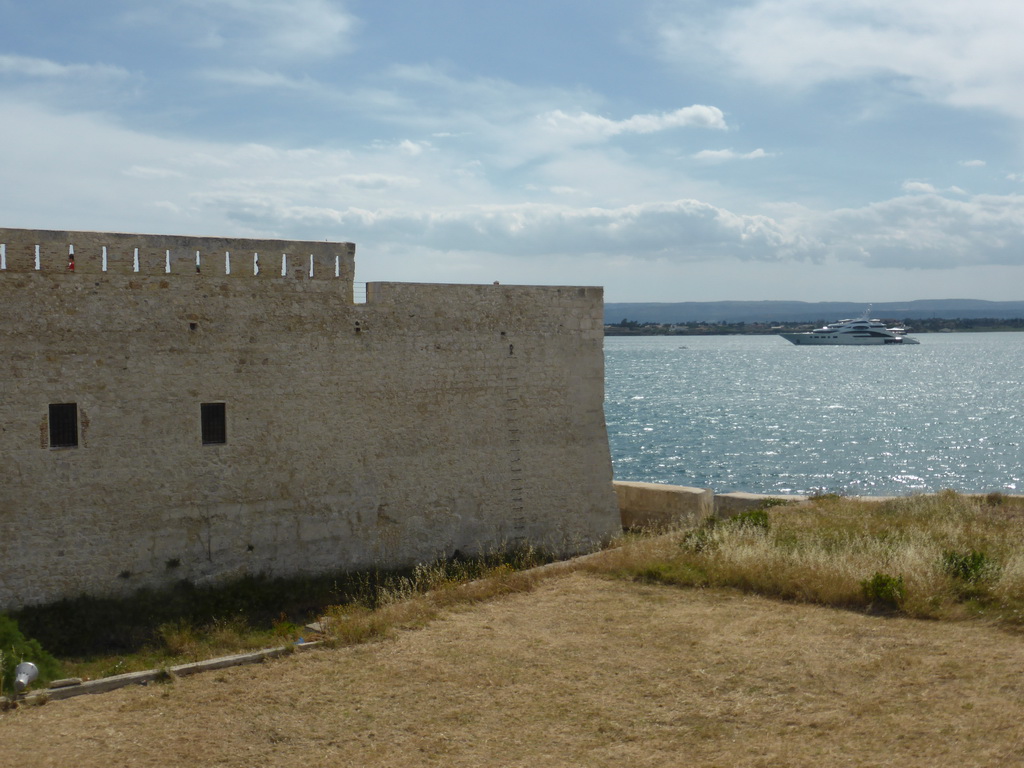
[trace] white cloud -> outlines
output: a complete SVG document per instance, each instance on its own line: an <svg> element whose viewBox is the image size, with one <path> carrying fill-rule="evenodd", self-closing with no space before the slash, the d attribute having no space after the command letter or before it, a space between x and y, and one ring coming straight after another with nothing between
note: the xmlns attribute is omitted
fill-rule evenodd
<svg viewBox="0 0 1024 768"><path fill-rule="evenodd" d="M367 173L365 174L352 174L340 176L339 181L350 184L355 188L366 189L388 189L392 190L409 189L420 185L420 180L413 177L382 174L378 173Z"/></svg>
<svg viewBox="0 0 1024 768"><path fill-rule="evenodd" d="M179 171L163 168L158 168L134 165L121 172L126 176L142 179L164 179L181 178L185 175Z"/></svg>
<svg viewBox="0 0 1024 768"><path fill-rule="evenodd" d="M580 275L593 274L627 257L634 263L713 264L731 260L795 268L796 263L848 263L879 270L955 270L971 267L1020 267L1024 243L1024 196L979 196L960 201L924 194L892 199L860 208L817 213L809 211L783 219L738 213L693 200L626 206L617 209L572 207L562 205L464 206L433 210L393 208L335 208L327 206L286 204L266 198L221 197L204 199L203 204L227 211L239 223L260 222L286 234L336 229L376 252L397 252L415 247L436 253L462 253L489 261L496 258L542 263L554 259L577 259Z"/></svg>
<svg viewBox="0 0 1024 768"><path fill-rule="evenodd" d="M585 112L570 115L559 109L539 116L539 120L546 130L556 133L562 133L592 140L602 140L609 137L627 133L646 134L682 127L698 127L725 130L727 125L722 111L716 107L703 105L692 105L668 113L635 115L627 119L618 121Z"/></svg>
<svg viewBox="0 0 1024 768"><path fill-rule="evenodd" d="M125 14L125 19L132 23L158 27L190 46L219 51L249 59L256 57L273 60L324 59L351 52L358 23L355 17L346 11L340 3L327 0L294 0L284 3L273 0L170 0L157 6L133 9Z"/></svg>
<svg viewBox="0 0 1024 768"><path fill-rule="evenodd" d="M391 126L395 131L410 137L418 135L440 140L431 148L464 155L458 165L482 161L490 169L504 171L532 164L564 161L580 149L604 145L622 136L652 137L672 130L694 128L727 131L728 125L721 108L696 104L664 112L635 114L616 120L597 113L603 98L591 92L557 88L527 88L503 79L478 77L461 79L432 66L397 66L388 70L386 78L377 78L375 88L357 88L343 95L335 95L337 102L371 120ZM576 186L557 179L542 186ZM432 145L419 141L424 148Z"/></svg>
<svg viewBox="0 0 1024 768"><path fill-rule="evenodd" d="M934 194L937 192L936 188L932 185L925 182L911 181L907 181L902 184L902 189L907 192L916 192Z"/></svg>
<svg viewBox="0 0 1024 768"><path fill-rule="evenodd" d="M413 157L422 154L425 148L430 146L424 142L417 142L405 139L401 141L398 146L402 153Z"/></svg>
<svg viewBox="0 0 1024 768"><path fill-rule="evenodd" d="M250 88L301 91L322 93L326 90L324 86L308 77L295 78L279 72L270 72L259 69L252 68L248 69L206 69L201 74L209 80Z"/></svg>
<svg viewBox="0 0 1024 768"><path fill-rule="evenodd" d="M123 79L129 77L129 73L123 68L101 64L63 64L46 59L14 55L0 55L0 75L46 79L90 78L107 79Z"/></svg>
<svg viewBox="0 0 1024 768"><path fill-rule="evenodd" d="M986 166L986 161L977 159L970 160L960 161L960 165L966 167L982 167Z"/></svg>
<svg viewBox="0 0 1024 768"><path fill-rule="evenodd" d="M135 102L145 81L142 76L122 67L104 63L59 62L53 59L9 54L1 54L0 59L0 94L21 103L51 104L62 110L86 109L90 110L116 108Z"/></svg>
<svg viewBox="0 0 1024 768"><path fill-rule="evenodd" d="M936 195L941 193L939 189L930 183L918 181L909 181L909 180L900 185L904 192L915 194L927 194ZM957 185L952 185L941 191L941 192L960 196L964 196L968 195L967 191Z"/></svg>
<svg viewBox="0 0 1024 768"><path fill-rule="evenodd" d="M936 268L955 268L974 265L1021 265L1024 251L1024 195L982 195L953 200L936 193L919 194L896 198L856 209L838 210L820 217L809 229L817 239L835 244L834 252L838 257L862 262L871 267Z"/></svg>
<svg viewBox="0 0 1024 768"><path fill-rule="evenodd" d="M418 250L525 264L523 281L545 282L546 262L572 263L584 277L627 256L636 262L706 264L728 259L781 265L835 260L880 268L924 267L949 269L971 265L1020 265L1024 251L1024 195L970 196L954 188L941 193L925 181L907 181L902 196L857 208L816 211L790 204L773 207L774 215L708 203L708 198L667 198L664 177L615 164L608 153L571 153L528 179L531 188L525 202L489 179L487 166L480 168L455 149L435 147L408 155L400 141L349 149L304 148L284 149L257 143L237 144L158 138L127 130L93 115L64 115L12 103L1 103L6 119L0 126L0 205L12 226L133 231L218 233L227 236L273 236L356 241L364 254ZM635 189L647 189L649 202L589 205L590 183L603 178L609 186L629 186L625 199L637 200ZM405 148L424 149L411 140Z"/></svg>
<svg viewBox="0 0 1024 768"><path fill-rule="evenodd" d="M898 80L901 86L935 101L962 107L981 107L1024 119L1024 102L1019 97L1019 84L1024 76L1024 48L1018 43L1024 35L1024 15L1016 4L1000 0L976 0L968 4L955 0L847 0L839 4L813 0L746 0L721 6L712 15L700 17L684 4L673 18L661 20L659 33L664 54L674 61L689 61L697 50L724 58L740 75L759 82L801 88L833 81L880 77Z"/></svg>
<svg viewBox="0 0 1024 768"><path fill-rule="evenodd" d="M670 202L635 205L615 209L570 207L548 204L526 204L507 206L465 206L450 209L420 210L351 208L340 210L301 206L259 209L259 217L287 226L296 220L314 224L319 218L370 238L396 242L416 243L441 250L457 250L521 255L525 258L556 255L614 255L629 253L641 258L668 258L679 261L699 261L724 254L737 257L774 260L787 256L805 256L814 246L768 217L736 214L693 199Z"/></svg>
<svg viewBox="0 0 1024 768"><path fill-rule="evenodd" d="M759 148L747 153L738 153L731 149L717 150L701 150L693 155L694 159L710 162L723 162L735 160L748 160L765 158L772 155Z"/></svg>

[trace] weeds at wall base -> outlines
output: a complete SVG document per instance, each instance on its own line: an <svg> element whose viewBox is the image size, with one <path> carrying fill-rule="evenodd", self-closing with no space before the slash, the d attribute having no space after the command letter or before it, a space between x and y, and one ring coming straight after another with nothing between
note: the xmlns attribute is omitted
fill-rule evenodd
<svg viewBox="0 0 1024 768"><path fill-rule="evenodd" d="M436 607L454 599L444 595L462 584L467 591L462 600L475 599L467 582L493 576L494 589L503 590L518 571L555 560L551 554L526 546L470 558L459 556L426 565L391 571L376 570L290 578L248 577L227 584L200 587L184 582L162 591L145 589L128 598L110 599L86 597L22 609L12 616L37 645L50 649L59 658L76 661L72 666L78 676L101 677L293 642L306 632L302 626L332 610L349 618L334 625L341 643L359 642L384 636L396 623L394 605L426 593L432 593L431 602ZM407 609L396 625L424 623L433 617L422 610L418 619Z"/></svg>

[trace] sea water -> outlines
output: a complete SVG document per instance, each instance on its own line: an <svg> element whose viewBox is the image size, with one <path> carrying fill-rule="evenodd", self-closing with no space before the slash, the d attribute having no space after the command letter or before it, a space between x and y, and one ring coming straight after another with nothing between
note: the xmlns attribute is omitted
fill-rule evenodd
<svg viewBox="0 0 1024 768"><path fill-rule="evenodd" d="M917 334L920 345L848 346L796 346L777 336L732 336L610 337L605 339L606 381L605 410L615 478L711 488L720 493L734 491L794 494L901 495L951 489L965 493L1024 493L1024 333Z"/></svg>

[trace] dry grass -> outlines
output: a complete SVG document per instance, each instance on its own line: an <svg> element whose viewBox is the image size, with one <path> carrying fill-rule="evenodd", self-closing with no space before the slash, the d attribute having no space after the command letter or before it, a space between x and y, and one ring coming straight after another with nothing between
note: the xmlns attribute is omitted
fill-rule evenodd
<svg viewBox="0 0 1024 768"><path fill-rule="evenodd" d="M948 492L934 496L911 497L880 503L828 497L805 505L775 507L731 521L713 523L696 530L679 530L660 537L633 539L594 568L637 579L689 586L726 586L788 600L859 609L894 609L919 618L957 619L979 617L1011 626L1024 626L1024 510L1002 498L967 497ZM880 596L872 584L900 584L899 594ZM973 563L977 568L971 572L964 564Z"/></svg>
<svg viewBox="0 0 1024 768"><path fill-rule="evenodd" d="M770 509L766 518L625 540L622 545L576 565L521 572L499 565L488 578L462 584L425 568L367 605L333 609L328 617L332 640L324 649L268 663L15 711L0 717L5 759L17 765L136 766L304 766L314 762L359 766L615 766L1024 765L1024 647L1019 630L1024 577L1022 511L1001 498L975 499L946 494L870 506L844 499L822 499L807 507ZM894 607L903 613L871 614L863 584L878 572L901 578L905 589ZM169 628L166 640L189 652L189 627ZM924 621L909 616L954 619L981 616L983 621Z"/></svg>
<svg viewBox="0 0 1024 768"><path fill-rule="evenodd" d="M393 636L396 632L424 627L447 610L459 610L505 595L532 591L544 577L544 572L537 570L518 571L506 566L500 566L490 569L487 578L464 582L442 577L424 569L424 575L394 589L388 590L380 595L377 608L371 609L363 603L332 607L327 611L323 621L326 628L325 640L330 644L352 645Z"/></svg>
<svg viewBox="0 0 1024 768"><path fill-rule="evenodd" d="M396 631L390 640L295 655L270 663L15 711L0 718L5 760L20 766L305 766L311 764L355 766L746 766L945 765L1002 766L1023 763L1024 646L1018 637L975 622L926 622L786 603L714 589L684 590L577 573L541 581L532 591L474 604L471 610L446 611L419 631Z"/></svg>

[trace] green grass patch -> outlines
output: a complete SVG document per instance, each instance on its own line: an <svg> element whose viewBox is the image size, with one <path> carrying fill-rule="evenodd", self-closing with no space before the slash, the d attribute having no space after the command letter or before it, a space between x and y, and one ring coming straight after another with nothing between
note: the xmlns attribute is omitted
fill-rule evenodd
<svg viewBox="0 0 1024 768"><path fill-rule="evenodd" d="M701 586L707 584L707 574L699 568L684 562L655 562L640 568L630 574L635 580L646 583L658 583L682 586Z"/></svg>

